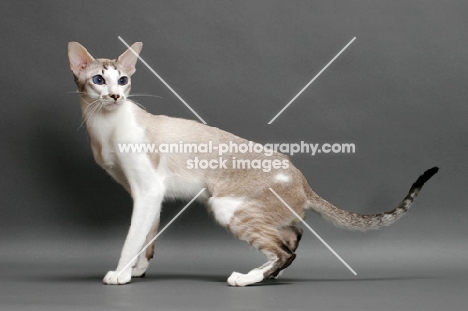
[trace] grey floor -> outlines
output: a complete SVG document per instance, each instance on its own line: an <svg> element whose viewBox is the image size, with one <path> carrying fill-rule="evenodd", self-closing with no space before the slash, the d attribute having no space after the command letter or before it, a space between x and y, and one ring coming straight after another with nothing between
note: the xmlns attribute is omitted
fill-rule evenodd
<svg viewBox="0 0 468 311"><path fill-rule="evenodd" d="M192 235L166 236L158 241L157 253L146 278L133 281L129 286L106 286L100 283L104 273L113 267L117 260L124 232L119 229L115 235L99 233L93 237L67 233L39 233L34 236L17 234L2 240L0 263L0 287L1 291L0 310L359 310L466 310L468 288L467 249L465 245L448 241L431 242L414 239L395 239L384 234L362 239L360 234L341 240L331 237L329 242L342 257L357 271L358 275L354 276L323 246L310 233L306 234L293 265L287 269L280 279L245 288L234 288L227 286L225 280L233 270L244 272L262 263L263 256L242 243L224 235L199 237Z"/></svg>

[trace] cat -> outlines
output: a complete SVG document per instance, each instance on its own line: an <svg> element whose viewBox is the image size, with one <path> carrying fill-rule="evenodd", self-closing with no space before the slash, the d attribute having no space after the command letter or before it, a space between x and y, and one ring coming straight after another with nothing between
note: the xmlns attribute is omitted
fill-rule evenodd
<svg viewBox="0 0 468 311"><path fill-rule="evenodd" d="M227 281L230 286L244 286L256 283L268 278L275 278L293 262L303 230L295 226L300 220L271 192L270 187L301 217L305 217L305 211L311 209L339 227L364 231L390 225L405 214L422 187L439 170L436 166L423 173L412 186L400 204L393 210L378 215L363 215L346 211L338 208L320 197L311 189L302 173L289 162L288 156L274 151L268 155L252 152L240 153L236 151L228 152L224 157L251 160L269 160L281 164L270 170L225 167L210 169L193 168L186 164L196 155L210 161L218 159L218 152L196 153L119 152L118 143L149 143L157 145L180 142L198 144L210 142L214 145L226 143L248 145L249 141L222 130L190 120L150 114L129 99L131 80L142 46L140 42L135 43L116 59L96 59L78 42L69 42L68 47L69 62L79 93L83 118L87 128L95 161L130 193L133 200L131 223L116 270L107 272L103 280L103 284L125 284L130 282L132 277L143 277L154 252L154 242L136 258L145 245L153 240L157 233L160 218L161 204L165 198L191 199L205 187L198 199L206 204L208 210L219 224L266 255L268 260L265 264L245 274L233 272Z"/></svg>

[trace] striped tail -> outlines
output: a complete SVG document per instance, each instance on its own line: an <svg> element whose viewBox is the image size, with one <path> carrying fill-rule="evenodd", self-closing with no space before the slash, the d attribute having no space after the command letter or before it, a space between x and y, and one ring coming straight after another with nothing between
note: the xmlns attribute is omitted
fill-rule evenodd
<svg viewBox="0 0 468 311"><path fill-rule="evenodd" d="M390 211L380 214L370 215L366 215L349 212L338 208L320 197L309 188L308 197L310 208L319 213L326 219L330 221L336 226L354 230L359 230L363 231L382 228L380 227L391 225L405 214L411 206L415 198L423 186L432 176L438 172L438 167L433 167L422 174L412 186L406 196L397 207Z"/></svg>

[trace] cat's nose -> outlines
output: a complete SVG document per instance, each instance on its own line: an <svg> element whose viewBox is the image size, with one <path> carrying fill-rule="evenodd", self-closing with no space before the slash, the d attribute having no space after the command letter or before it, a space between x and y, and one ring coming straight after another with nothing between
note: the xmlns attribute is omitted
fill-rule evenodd
<svg viewBox="0 0 468 311"><path fill-rule="evenodd" d="M114 100L118 100L119 97L120 99L120 95L116 94L111 94L108 96L114 99Z"/></svg>

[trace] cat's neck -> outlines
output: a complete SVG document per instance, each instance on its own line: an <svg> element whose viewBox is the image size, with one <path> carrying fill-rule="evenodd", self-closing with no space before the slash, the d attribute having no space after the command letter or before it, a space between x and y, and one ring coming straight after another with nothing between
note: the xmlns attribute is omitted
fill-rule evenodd
<svg viewBox="0 0 468 311"><path fill-rule="evenodd" d="M123 100L113 110L107 110L104 108L96 108L95 112L87 108L86 101L82 102L83 118L85 118L87 128L91 143L93 154L96 162L106 169L110 169L120 162L120 156L118 146L121 143L141 143L146 142L146 134L145 127L139 119L138 108L134 103L128 100Z"/></svg>
<svg viewBox="0 0 468 311"><path fill-rule="evenodd" d="M97 139L101 141L112 139L113 133L120 132L124 129L128 130L136 126L137 120L135 111L136 107L134 103L128 100L123 100L110 109L107 109L101 106L101 103L95 103L94 105L90 105L88 100L81 98L81 107L84 120L85 120L88 131L92 139Z"/></svg>

